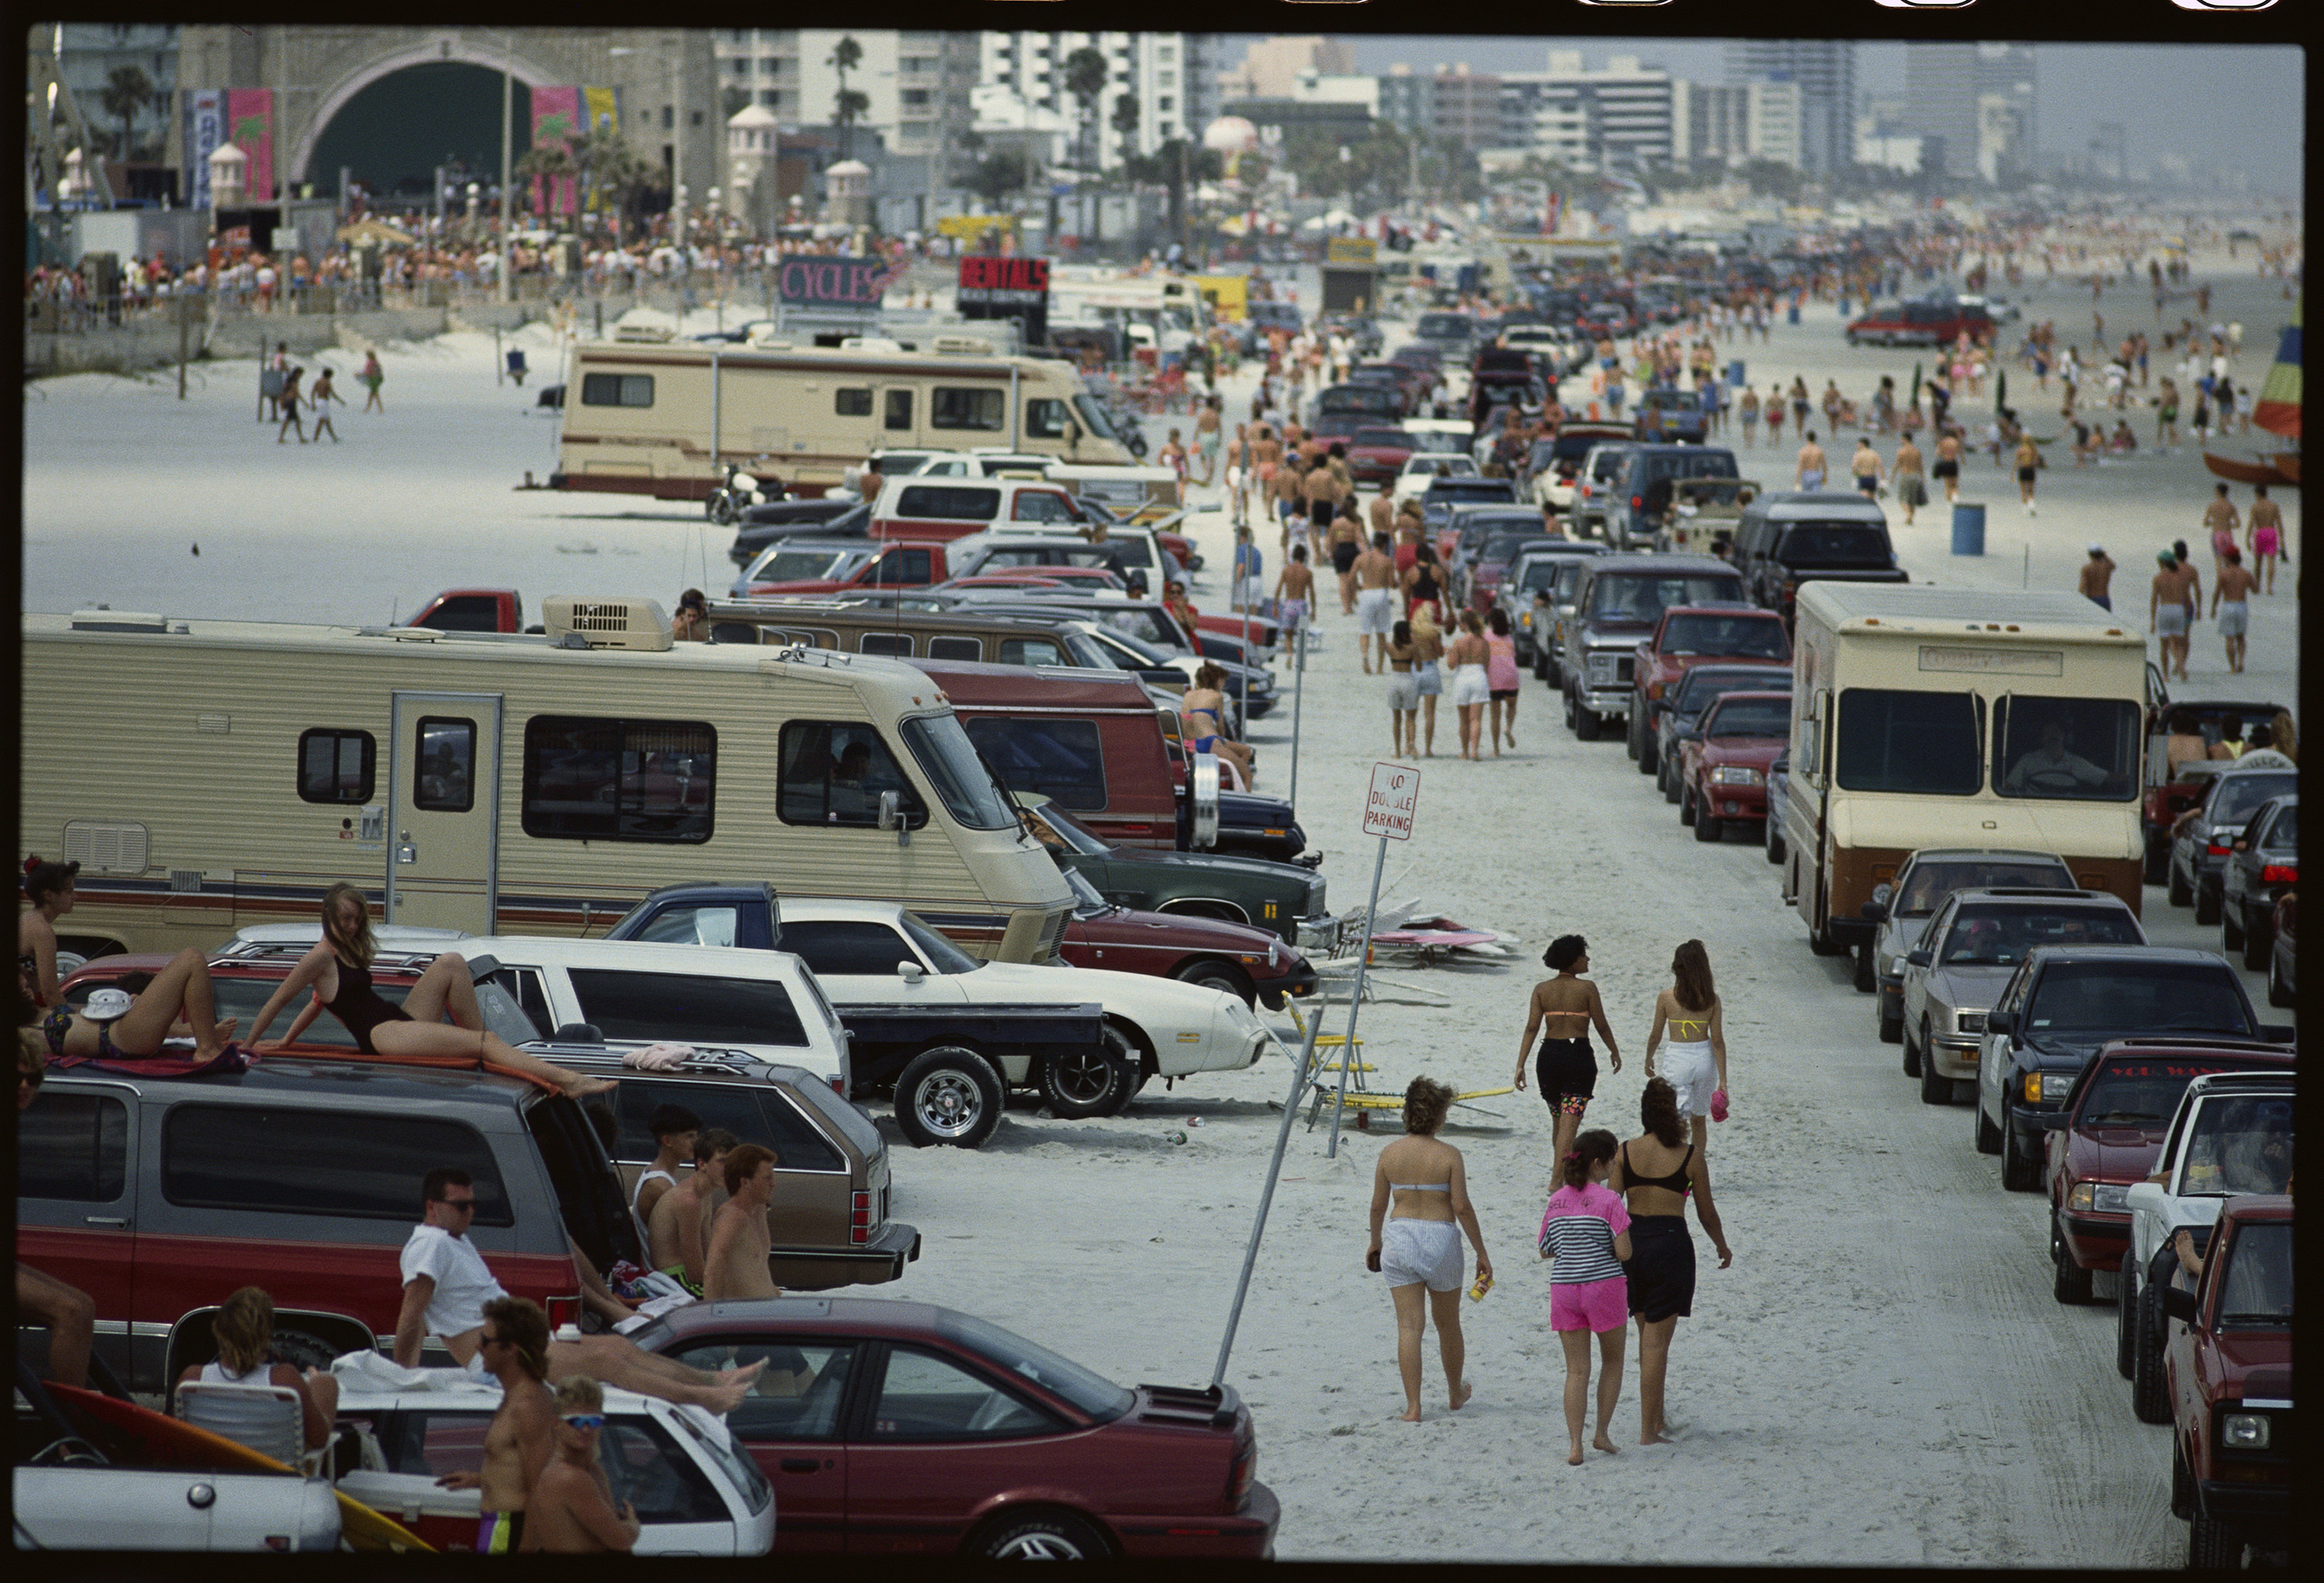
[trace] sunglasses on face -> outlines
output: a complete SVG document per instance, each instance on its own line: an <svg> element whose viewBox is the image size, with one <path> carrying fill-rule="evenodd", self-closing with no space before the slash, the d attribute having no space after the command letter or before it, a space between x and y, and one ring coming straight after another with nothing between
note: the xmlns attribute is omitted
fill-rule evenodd
<svg viewBox="0 0 2324 1583"><path fill-rule="evenodd" d="M476 1206L476 1199L472 1198L458 1199L445 1199L437 1200L440 1205L451 1209L473 1212Z"/></svg>
<svg viewBox="0 0 2324 1583"><path fill-rule="evenodd" d="M564 1416L563 1421L567 1425L581 1430L600 1430L606 1421L604 1415L601 1414L579 1414Z"/></svg>

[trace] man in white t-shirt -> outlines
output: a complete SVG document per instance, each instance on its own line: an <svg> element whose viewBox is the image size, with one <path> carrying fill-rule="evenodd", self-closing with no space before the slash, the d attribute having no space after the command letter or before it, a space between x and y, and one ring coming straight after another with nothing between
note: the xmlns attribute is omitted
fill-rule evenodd
<svg viewBox="0 0 2324 1583"><path fill-rule="evenodd" d="M395 1334L394 1360L405 1367L418 1366L427 1336L437 1336L457 1363L482 1380L478 1354L485 1303L508 1295L466 1234L476 1210L476 1190L467 1172L449 1167L430 1171L423 1185L423 1221L414 1228L401 1252L402 1301ZM621 1334L604 1333L550 1340L549 1377L552 1382L570 1375L587 1375L607 1384L724 1413L741 1402L761 1365L713 1375L641 1350Z"/></svg>

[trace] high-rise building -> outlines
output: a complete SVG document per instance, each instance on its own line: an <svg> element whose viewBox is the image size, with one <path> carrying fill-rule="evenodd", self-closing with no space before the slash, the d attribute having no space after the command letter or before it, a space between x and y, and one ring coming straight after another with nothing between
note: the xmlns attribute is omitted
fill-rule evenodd
<svg viewBox="0 0 2324 1583"><path fill-rule="evenodd" d="M1115 169L1126 156L1150 154L1163 143L1178 137L1196 138L1218 112L1220 35L1198 33L1045 31L985 32L980 35L981 86L1003 88L1024 104L1064 116L1079 130L1081 107L1066 87L1065 63L1080 48L1095 47L1107 58L1108 79L1097 100L1093 137L1100 169ZM1115 129L1116 108L1125 96L1135 97L1136 125L1127 136Z"/></svg>
<svg viewBox="0 0 2324 1583"><path fill-rule="evenodd" d="M735 28L715 30L713 36L718 85L724 97L742 97L770 112L787 128L834 125L842 79L835 60L841 40L853 38L862 54L844 75L847 90L862 94L869 104L852 125L878 134L890 155L922 156L954 146L974 121L969 95L978 80L978 34L970 32Z"/></svg>
<svg viewBox="0 0 2324 1583"><path fill-rule="evenodd" d="M1740 87L1756 81L1784 81L1795 85L1797 92L1799 167L1815 176L1846 171L1854 162L1856 93L1853 41L1810 39L1735 39L1725 46L1729 83Z"/></svg>
<svg viewBox="0 0 2324 1583"><path fill-rule="evenodd" d="M1601 69L1588 69L1579 51L1551 51L1545 72L1506 74L1501 79L1503 132L1499 146L1521 146L1579 171L1628 171L1683 162L1689 153L1691 103L1685 86L1659 67L1643 65L1637 56L1613 55Z"/></svg>
<svg viewBox="0 0 2324 1583"><path fill-rule="evenodd" d="M1322 35L1271 36L1248 45L1242 61L1219 74L1220 100L1293 98L1295 85L1303 75L1327 77L1350 75L1356 70L1352 51L1344 43Z"/></svg>
<svg viewBox="0 0 2324 1583"><path fill-rule="evenodd" d="M29 47L54 51L59 79L71 93L81 113L101 140L101 151L111 160L161 159L171 124L178 76L180 29L171 23L61 23L34 29ZM125 118L107 106L105 97L115 71L134 67L149 83L148 94Z"/></svg>
<svg viewBox="0 0 2324 1583"><path fill-rule="evenodd" d="M1944 173L1996 181L2032 169L2038 138L2036 59L2031 45L2004 42L1945 42L1915 41L1906 44L1906 106L1902 119L1906 130L1942 141Z"/></svg>

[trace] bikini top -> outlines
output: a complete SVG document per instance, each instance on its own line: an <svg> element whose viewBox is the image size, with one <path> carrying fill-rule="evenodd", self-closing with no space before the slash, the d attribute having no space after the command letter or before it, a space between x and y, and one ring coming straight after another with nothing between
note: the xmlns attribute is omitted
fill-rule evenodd
<svg viewBox="0 0 2324 1583"><path fill-rule="evenodd" d="M1400 1190L1435 1190L1449 1191L1452 1184L1447 1182L1422 1183L1391 1182L1388 1184L1393 1189Z"/></svg>
<svg viewBox="0 0 2324 1583"><path fill-rule="evenodd" d="M1706 1036L1711 1016L1707 1011L1692 1017L1683 1016L1674 1014L1667 1018L1673 1040L1684 1038L1691 1041L1699 1041ZM1691 1035L1684 1032L1690 1028L1694 1031Z"/></svg>
<svg viewBox="0 0 2324 1583"><path fill-rule="evenodd" d="M1637 1174L1628 1159L1627 1143L1622 1145L1622 1161L1626 1185L1629 1187L1653 1187L1681 1195L1691 1190L1691 1176L1685 1171L1694 1151L1691 1143L1681 1162L1671 1172L1661 1176L1649 1177Z"/></svg>

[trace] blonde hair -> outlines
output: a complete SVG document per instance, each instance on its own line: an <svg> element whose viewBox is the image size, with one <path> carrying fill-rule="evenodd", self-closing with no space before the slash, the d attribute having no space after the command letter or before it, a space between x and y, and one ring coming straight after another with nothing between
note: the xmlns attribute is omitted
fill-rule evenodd
<svg viewBox="0 0 2324 1583"><path fill-rule="evenodd" d="M1441 638L1442 633L1434 617L1433 603L1429 601L1416 601L1410 619L1413 634L1416 639Z"/></svg>
<svg viewBox="0 0 2324 1583"><path fill-rule="evenodd" d="M368 899L359 887L348 882L337 882L326 891L321 905L324 937L351 958L354 966L368 968L377 954L377 943L371 926ZM353 936L342 936L335 930L335 921L342 899L353 900L356 906L359 921Z"/></svg>
<svg viewBox="0 0 2324 1583"><path fill-rule="evenodd" d="M555 1398L560 1413L601 1413L604 1408L604 1392L600 1382L588 1375L567 1375L555 1385Z"/></svg>
<svg viewBox="0 0 2324 1583"><path fill-rule="evenodd" d="M263 1365L273 1333L274 1306L268 1292L255 1286L245 1286L230 1294L213 1320L212 1330L220 1362L234 1375L245 1375Z"/></svg>

